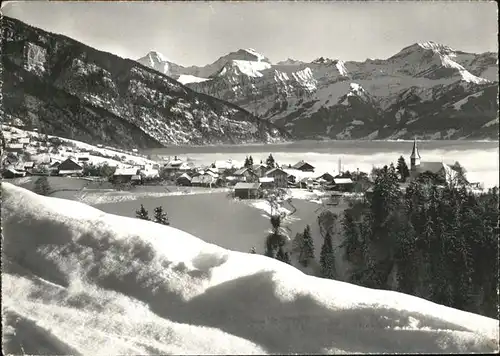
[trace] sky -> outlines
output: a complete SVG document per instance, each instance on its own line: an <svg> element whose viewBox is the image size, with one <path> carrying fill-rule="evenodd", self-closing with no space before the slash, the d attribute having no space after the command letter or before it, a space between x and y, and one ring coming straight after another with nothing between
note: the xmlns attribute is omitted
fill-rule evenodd
<svg viewBox="0 0 500 356"><path fill-rule="evenodd" d="M154 49L171 61L181 65L205 65L213 62L225 54L243 48L252 48L269 58L273 63L290 58L307 61L322 57L359 61L388 58L415 42L434 41L462 51L478 53L498 50L497 6L495 2L477 1L388 2L368 1L332 2L280 2L274 1L242 2L73 2L20 1L16 2L3 2L2 9L3 14L51 32L63 34L97 49L113 53L125 58L138 59Z"/></svg>

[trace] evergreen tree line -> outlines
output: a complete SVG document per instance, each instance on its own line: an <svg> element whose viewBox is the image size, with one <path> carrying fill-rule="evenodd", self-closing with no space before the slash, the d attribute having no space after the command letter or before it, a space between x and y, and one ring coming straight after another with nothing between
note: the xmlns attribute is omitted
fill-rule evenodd
<svg viewBox="0 0 500 356"><path fill-rule="evenodd" d="M400 190L398 184L398 171L392 164L378 171L371 196L363 201L353 202L345 212L341 222L344 238L342 245L346 259L352 267L349 277L349 282L372 288L391 289L424 298L443 305L491 317L498 318L498 187L479 195L472 193L462 184L443 184L430 179L421 179L410 183L405 192Z"/></svg>
<svg viewBox="0 0 500 356"><path fill-rule="evenodd" d="M146 220L165 225L170 225L170 223L166 213L163 210L162 206L157 207L154 209L154 213L153 220L149 217L149 213L144 207L142 203L140 209L136 211L136 217L139 219Z"/></svg>

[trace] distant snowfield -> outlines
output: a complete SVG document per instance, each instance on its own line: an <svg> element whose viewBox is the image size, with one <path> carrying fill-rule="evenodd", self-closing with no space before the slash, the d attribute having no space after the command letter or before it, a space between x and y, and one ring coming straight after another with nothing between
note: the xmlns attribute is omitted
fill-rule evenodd
<svg viewBox="0 0 500 356"><path fill-rule="evenodd" d="M203 82L211 79L206 78L202 78L191 75L180 75L178 79L176 80L183 84Z"/></svg>
<svg viewBox="0 0 500 356"><path fill-rule="evenodd" d="M230 188L218 188L212 189L208 188L192 189L188 187L179 191L148 192L134 191L121 191L87 190L83 190L76 196L75 200L90 205L96 205L138 200L145 198L157 198L171 196L179 196L205 194L222 193L220 192L228 193L233 190ZM325 193L318 191L310 192L305 189L288 189L291 193L290 197L296 199L307 200L318 203L322 203L317 199ZM268 214L270 213L270 207L266 200L251 200L250 205L258 209L262 210ZM30 177L20 179L28 179L25 181L17 181L16 184L20 185L30 180Z"/></svg>
<svg viewBox="0 0 500 356"><path fill-rule="evenodd" d="M208 243L177 229L145 221L107 214L78 202L40 196L5 182L2 186L3 264L2 276L3 328L3 347L6 354L135 354L191 354L420 353L445 353L494 352L498 350L499 336L498 320L488 318L446 307L418 298L395 292L368 289L345 283L308 276L291 266L263 256L230 251Z"/></svg>
<svg viewBox="0 0 500 356"><path fill-rule="evenodd" d="M180 196L202 194L207 194L224 192L228 192L231 190L222 188L214 189L206 188L208 189L193 190L186 188L185 190L169 192L170 191L160 192L148 192L126 191L122 192L112 191L108 192L98 191L82 191L76 198L76 200L89 205L95 205L113 203L117 203L127 201L139 200L145 198L157 198L171 196Z"/></svg>

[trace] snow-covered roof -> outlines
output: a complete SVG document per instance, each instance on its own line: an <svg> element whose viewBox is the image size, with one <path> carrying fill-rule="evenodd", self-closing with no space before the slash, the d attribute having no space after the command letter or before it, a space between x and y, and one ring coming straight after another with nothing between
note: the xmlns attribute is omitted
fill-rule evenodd
<svg viewBox="0 0 500 356"><path fill-rule="evenodd" d="M269 183L274 182L274 177L261 177L260 179L259 177L259 182L262 183Z"/></svg>
<svg viewBox="0 0 500 356"><path fill-rule="evenodd" d="M126 168L117 168L114 173L113 175L116 176L132 176L137 174L137 171L140 169L137 167L130 167Z"/></svg>
<svg viewBox="0 0 500 356"><path fill-rule="evenodd" d="M240 182L235 185L234 189L256 189L260 188L261 184L259 183L252 183Z"/></svg>
<svg viewBox="0 0 500 356"><path fill-rule="evenodd" d="M182 175L177 178L177 180L178 180L182 178L186 179L190 181L192 180L192 176L191 178L187 173L183 173Z"/></svg>
<svg viewBox="0 0 500 356"><path fill-rule="evenodd" d="M235 252L218 246L175 228L138 219L108 214L76 201L43 197L9 183L2 183L2 212L3 242L8 246L15 243L17 248L2 249L7 261L17 261L24 273L9 269L2 270L2 307L5 313L4 328L21 340L29 340L30 348L57 350L65 354L149 354L289 354L293 352L302 354L409 353L494 353L498 351L499 335L498 320L448 307L420 298L389 290L372 289L334 280L309 276L293 266L258 254L249 254L244 239L227 232L227 227L220 223L221 235L226 234ZM58 280L49 266L58 266ZM166 301L175 301L175 308L165 307ZM26 325L37 325L36 336ZM44 226L34 233L33 226ZM74 303L74 292L81 297ZM61 286L59 280L68 282Z"/></svg>
<svg viewBox="0 0 500 356"><path fill-rule="evenodd" d="M334 178L334 183L337 184L351 184L354 182L350 179L352 178Z"/></svg>

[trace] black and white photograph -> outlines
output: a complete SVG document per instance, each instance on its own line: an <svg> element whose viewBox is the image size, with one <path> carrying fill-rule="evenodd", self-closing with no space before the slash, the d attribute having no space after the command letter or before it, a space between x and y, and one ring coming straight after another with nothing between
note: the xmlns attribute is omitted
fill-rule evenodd
<svg viewBox="0 0 500 356"><path fill-rule="evenodd" d="M499 352L499 137L498 4L494 1L3 1L1 5L0 115L1 119L1 265L2 349L4 355L135 355L462 354Z"/></svg>

